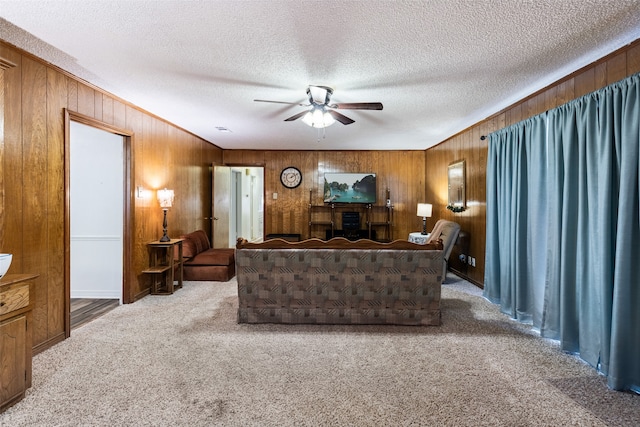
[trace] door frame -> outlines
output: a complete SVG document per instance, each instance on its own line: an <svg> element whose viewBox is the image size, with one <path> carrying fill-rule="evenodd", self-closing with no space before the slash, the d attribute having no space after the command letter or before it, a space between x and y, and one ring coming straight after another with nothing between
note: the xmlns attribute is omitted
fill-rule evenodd
<svg viewBox="0 0 640 427"><path fill-rule="evenodd" d="M255 163L257 164L237 163L212 163L211 166L211 215L210 219L211 225L211 236L210 236L212 248L214 244L215 222L217 220L214 214L215 212L215 184L214 180L215 174L215 167L217 166L229 168L229 178L231 178L233 168L262 168L262 207L263 217L262 238L264 241L266 230L266 191L265 176L266 168L265 164ZM253 208L257 211L257 206ZM231 247L235 247L234 243ZM228 201L231 202L231 197ZM226 221L229 223L229 219Z"/></svg>
<svg viewBox="0 0 640 427"><path fill-rule="evenodd" d="M123 198L123 266L122 301L124 305L133 302L130 294L133 251L132 238L133 223L132 206L134 206L133 182L134 170L132 150L133 144L133 132L95 119L64 108L64 257L65 327L65 337L69 338L71 333L70 316L70 295L71 291L70 274L71 253L70 238L70 133L70 122L75 121L111 133L123 136L123 174Z"/></svg>

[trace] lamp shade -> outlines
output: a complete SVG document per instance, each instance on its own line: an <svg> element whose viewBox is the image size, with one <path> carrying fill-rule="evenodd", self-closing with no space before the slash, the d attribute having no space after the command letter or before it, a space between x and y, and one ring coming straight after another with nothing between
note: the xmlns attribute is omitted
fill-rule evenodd
<svg viewBox="0 0 640 427"><path fill-rule="evenodd" d="M170 208L172 205L174 198L174 192L173 190L169 190L165 188L165 189L158 190L157 195L160 205L161 208Z"/></svg>
<svg viewBox="0 0 640 427"><path fill-rule="evenodd" d="M432 204L420 203L417 206L417 216L425 218L426 217L431 217L432 215Z"/></svg>

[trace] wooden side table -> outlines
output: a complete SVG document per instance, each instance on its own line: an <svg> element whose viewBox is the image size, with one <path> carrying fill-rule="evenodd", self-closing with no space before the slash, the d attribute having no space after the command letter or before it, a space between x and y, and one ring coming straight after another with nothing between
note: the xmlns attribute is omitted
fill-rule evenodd
<svg viewBox="0 0 640 427"><path fill-rule="evenodd" d="M36 274L8 274L0 279L0 355L0 373L2 373L0 384L0 412L22 399L27 388L31 387L32 379L32 323L31 319L35 298L35 279L39 276Z"/></svg>
<svg viewBox="0 0 640 427"><path fill-rule="evenodd" d="M174 290L183 287L183 239L172 239L168 242L154 241L147 244L149 253L149 267L142 272L151 277L151 294L158 295L168 295L173 294Z"/></svg>

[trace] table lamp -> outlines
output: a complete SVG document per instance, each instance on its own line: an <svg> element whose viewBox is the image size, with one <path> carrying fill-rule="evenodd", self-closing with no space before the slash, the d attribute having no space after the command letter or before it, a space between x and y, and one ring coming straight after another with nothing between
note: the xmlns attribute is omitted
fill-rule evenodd
<svg viewBox="0 0 640 427"><path fill-rule="evenodd" d="M432 216L432 205L430 204L422 203L418 203L417 208L417 216L422 217L423 219L423 226L422 235L426 235L427 234L426 227L426 218Z"/></svg>
<svg viewBox="0 0 640 427"><path fill-rule="evenodd" d="M167 211L172 205L174 198L174 191L166 189L158 190L157 195L160 205L163 210L164 214L163 225L163 235L159 241L162 242L168 242L171 240L167 234Z"/></svg>

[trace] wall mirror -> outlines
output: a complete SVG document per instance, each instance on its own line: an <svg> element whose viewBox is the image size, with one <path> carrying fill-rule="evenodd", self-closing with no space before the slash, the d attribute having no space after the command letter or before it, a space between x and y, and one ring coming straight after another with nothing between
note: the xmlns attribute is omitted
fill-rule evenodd
<svg viewBox="0 0 640 427"><path fill-rule="evenodd" d="M464 210L466 207L466 193L465 182L466 178L465 165L465 161L462 160L451 163L448 167L448 208L454 210Z"/></svg>

